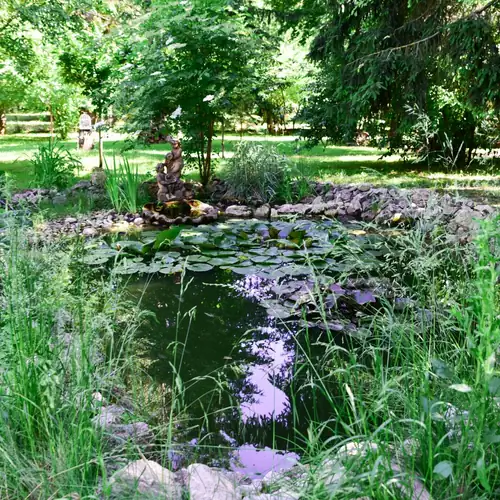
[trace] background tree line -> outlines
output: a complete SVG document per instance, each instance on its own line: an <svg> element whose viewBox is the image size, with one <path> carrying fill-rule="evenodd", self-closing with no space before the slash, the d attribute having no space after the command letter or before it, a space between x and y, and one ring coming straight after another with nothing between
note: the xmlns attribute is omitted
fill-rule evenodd
<svg viewBox="0 0 500 500"><path fill-rule="evenodd" d="M56 133L64 137L77 124L78 108L85 107L101 118L111 115L121 120L125 130L149 141L158 141L169 132L182 131L184 142L205 183L211 177L214 136L251 120L263 121L269 133L284 132L291 121L299 123L302 135L314 144L323 141L342 143L354 141L361 131L368 133L372 143L398 153L455 167L469 165L479 148L493 149L498 143L498 107L500 103L500 77L498 1L456 0L300 0L193 0L182 2L170 0L127 1L95 0L0 0L0 134L6 131L5 113L18 110L48 110Z"/></svg>

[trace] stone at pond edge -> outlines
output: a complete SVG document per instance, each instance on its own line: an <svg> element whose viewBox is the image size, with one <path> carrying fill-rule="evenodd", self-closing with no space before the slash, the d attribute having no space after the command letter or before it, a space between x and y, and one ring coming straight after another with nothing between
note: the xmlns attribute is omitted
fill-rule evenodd
<svg viewBox="0 0 500 500"><path fill-rule="evenodd" d="M270 217L271 213L271 209L270 205L266 204L265 204L255 210L255 217L263 219L267 219Z"/></svg>
<svg viewBox="0 0 500 500"><path fill-rule="evenodd" d="M234 500L237 496L236 485L231 482L222 472L216 471L203 464L191 464L187 470L187 483L190 500Z"/></svg>
<svg viewBox="0 0 500 500"><path fill-rule="evenodd" d="M231 205L225 210L225 214L228 216L247 218L249 218L253 216L253 211L250 207L243 205Z"/></svg>
<svg viewBox="0 0 500 500"><path fill-rule="evenodd" d="M135 493L135 492L143 494L140 498L162 498L175 500L181 498L181 488L175 481L175 474L151 460L140 459L127 465L125 468L118 471L112 476L109 482L112 489L112 495L116 498L128 498L127 494Z"/></svg>

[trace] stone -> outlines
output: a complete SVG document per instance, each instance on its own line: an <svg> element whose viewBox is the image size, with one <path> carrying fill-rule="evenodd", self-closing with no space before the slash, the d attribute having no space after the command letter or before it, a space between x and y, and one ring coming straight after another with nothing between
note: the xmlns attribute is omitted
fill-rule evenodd
<svg viewBox="0 0 500 500"><path fill-rule="evenodd" d="M302 496L298 493L285 491L278 491L271 493L264 493L253 495L251 495L244 497L244 500L298 500Z"/></svg>
<svg viewBox="0 0 500 500"><path fill-rule="evenodd" d="M272 208L270 214L271 219L275 219L278 218L279 215L277 210L274 208Z"/></svg>
<svg viewBox="0 0 500 500"><path fill-rule="evenodd" d="M58 194L52 198L52 203L56 205L61 205L67 203L67 196L63 194Z"/></svg>
<svg viewBox="0 0 500 500"><path fill-rule="evenodd" d="M78 222L78 219L77 219L73 217L69 217L65 219L65 223L69 224L73 224Z"/></svg>
<svg viewBox="0 0 500 500"><path fill-rule="evenodd" d="M142 498L148 498L176 500L181 498L182 492L180 487L175 480L175 474L151 460L141 459L129 464L124 468L116 472L111 478L109 482L112 489L112 493L115 498L129 498L128 494L135 493L140 493Z"/></svg>
<svg viewBox="0 0 500 500"><path fill-rule="evenodd" d="M96 425L101 427L106 428L110 427L111 425L120 423L122 417L126 411L124 407L116 405L110 405L101 407L99 414L94 417L92 421Z"/></svg>
<svg viewBox="0 0 500 500"><path fill-rule="evenodd" d="M136 422L128 424L113 424L107 427L109 441L114 444L119 445L125 444L125 443L130 441L137 444L141 443L145 444L149 442L153 437L148 424L143 422Z"/></svg>
<svg viewBox="0 0 500 500"><path fill-rule="evenodd" d="M138 217L133 219L133 223L138 226L142 225L143 223L144 225L144 219L140 217Z"/></svg>
<svg viewBox="0 0 500 500"><path fill-rule="evenodd" d="M98 232L95 228L91 227L87 227L83 229L82 234L84 236L90 237L95 236L96 236Z"/></svg>
<svg viewBox="0 0 500 500"><path fill-rule="evenodd" d="M256 209L255 212L255 217L263 219L267 219L270 217L271 209L270 205L266 204L264 204Z"/></svg>
<svg viewBox="0 0 500 500"><path fill-rule="evenodd" d="M312 202L313 205L317 205L325 203L322 196L317 196Z"/></svg>
<svg viewBox="0 0 500 500"><path fill-rule="evenodd" d="M202 464L192 464L187 469L188 475L187 484L190 500L235 500L237 496L236 486L222 473Z"/></svg>
<svg viewBox="0 0 500 500"><path fill-rule="evenodd" d="M251 208L247 206L243 205L232 205L228 207L227 207L224 213L228 216L243 218L248 218L253 216L253 212Z"/></svg>
<svg viewBox="0 0 500 500"><path fill-rule="evenodd" d="M478 228L478 223L476 219L481 219L483 218L481 213L472 209L468 207L464 207L458 211L454 218L454 222L459 226L462 226L469 229L474 230Z"/></svg>
<svg viewBox="0 0 500 500"><path fill-rule="evenodd" d="M322 202L323 203L313 203L307 213L311 215L320 215L324 214L324 213L327 208L327 204Z"/></svg>

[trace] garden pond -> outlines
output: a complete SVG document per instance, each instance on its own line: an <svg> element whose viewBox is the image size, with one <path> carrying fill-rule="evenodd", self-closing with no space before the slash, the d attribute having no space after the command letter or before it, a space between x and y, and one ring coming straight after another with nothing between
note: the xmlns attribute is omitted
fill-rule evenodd
<svg viewBox="0 0 500 500"><path fill-rule="evenodd" d="M332 419L336 387L329 387L329 396L308 384L311 370L325 362L329 344L347 348L352 342L362 342L368 334L374 313L387 302L404 307L410 302L392 283L393 270L387 260L396 231L372 232L365 226L346 227L330 220L317 221L305 220L262 222L254 220L229 220L215 224L197 227L175 227L167 230L138 233L134 239L124 240L118 236L89 243L84 262L97 267L112 267L114 273L127 279L129 292L145 309L155 313L155 319L146 323L140 332L141 354L150 377L176 391L177 405L183 409L176 431L178 443L186 443L172 459L182 465L182 457L189 453L204 454L203 450L219 450L217 463L257 476L275 467L286 468L296 460L311 421L324 422ZM214 454L207 451L205 455L213 461ZM233 451L221 455L220 449Z"/></svg>

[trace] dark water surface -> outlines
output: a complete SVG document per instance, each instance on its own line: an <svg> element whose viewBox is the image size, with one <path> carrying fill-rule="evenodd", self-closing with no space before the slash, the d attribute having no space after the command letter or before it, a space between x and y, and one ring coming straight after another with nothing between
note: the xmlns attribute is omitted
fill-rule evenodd
<svg viewBox="0 0 500 500"><path fill-rule="evenodd" d="M139 279L130 285L130 289L136 298L145 290L142 300L143 307L156 313L157 322L144 327L141 332L149 374L158 382L172 387L176 371L183 383L183 405L185 409L184 440L195 446L203 444L236 449L229 458L232 468L255 476L271 470L290 467L296 459L298 449L290 444L301 442L300 435L305 435L313 406L316 413L322 405L315 404L304 394L292 403L294 374L309 346L303 344L297 321L289 322L269 317L267 310L257 302L269 295L273 282L252 275L240 277L228 270L187 274L183 283L189 283L181 298L180 275ZM321 418L330 417L327 410Z"/></svg>

